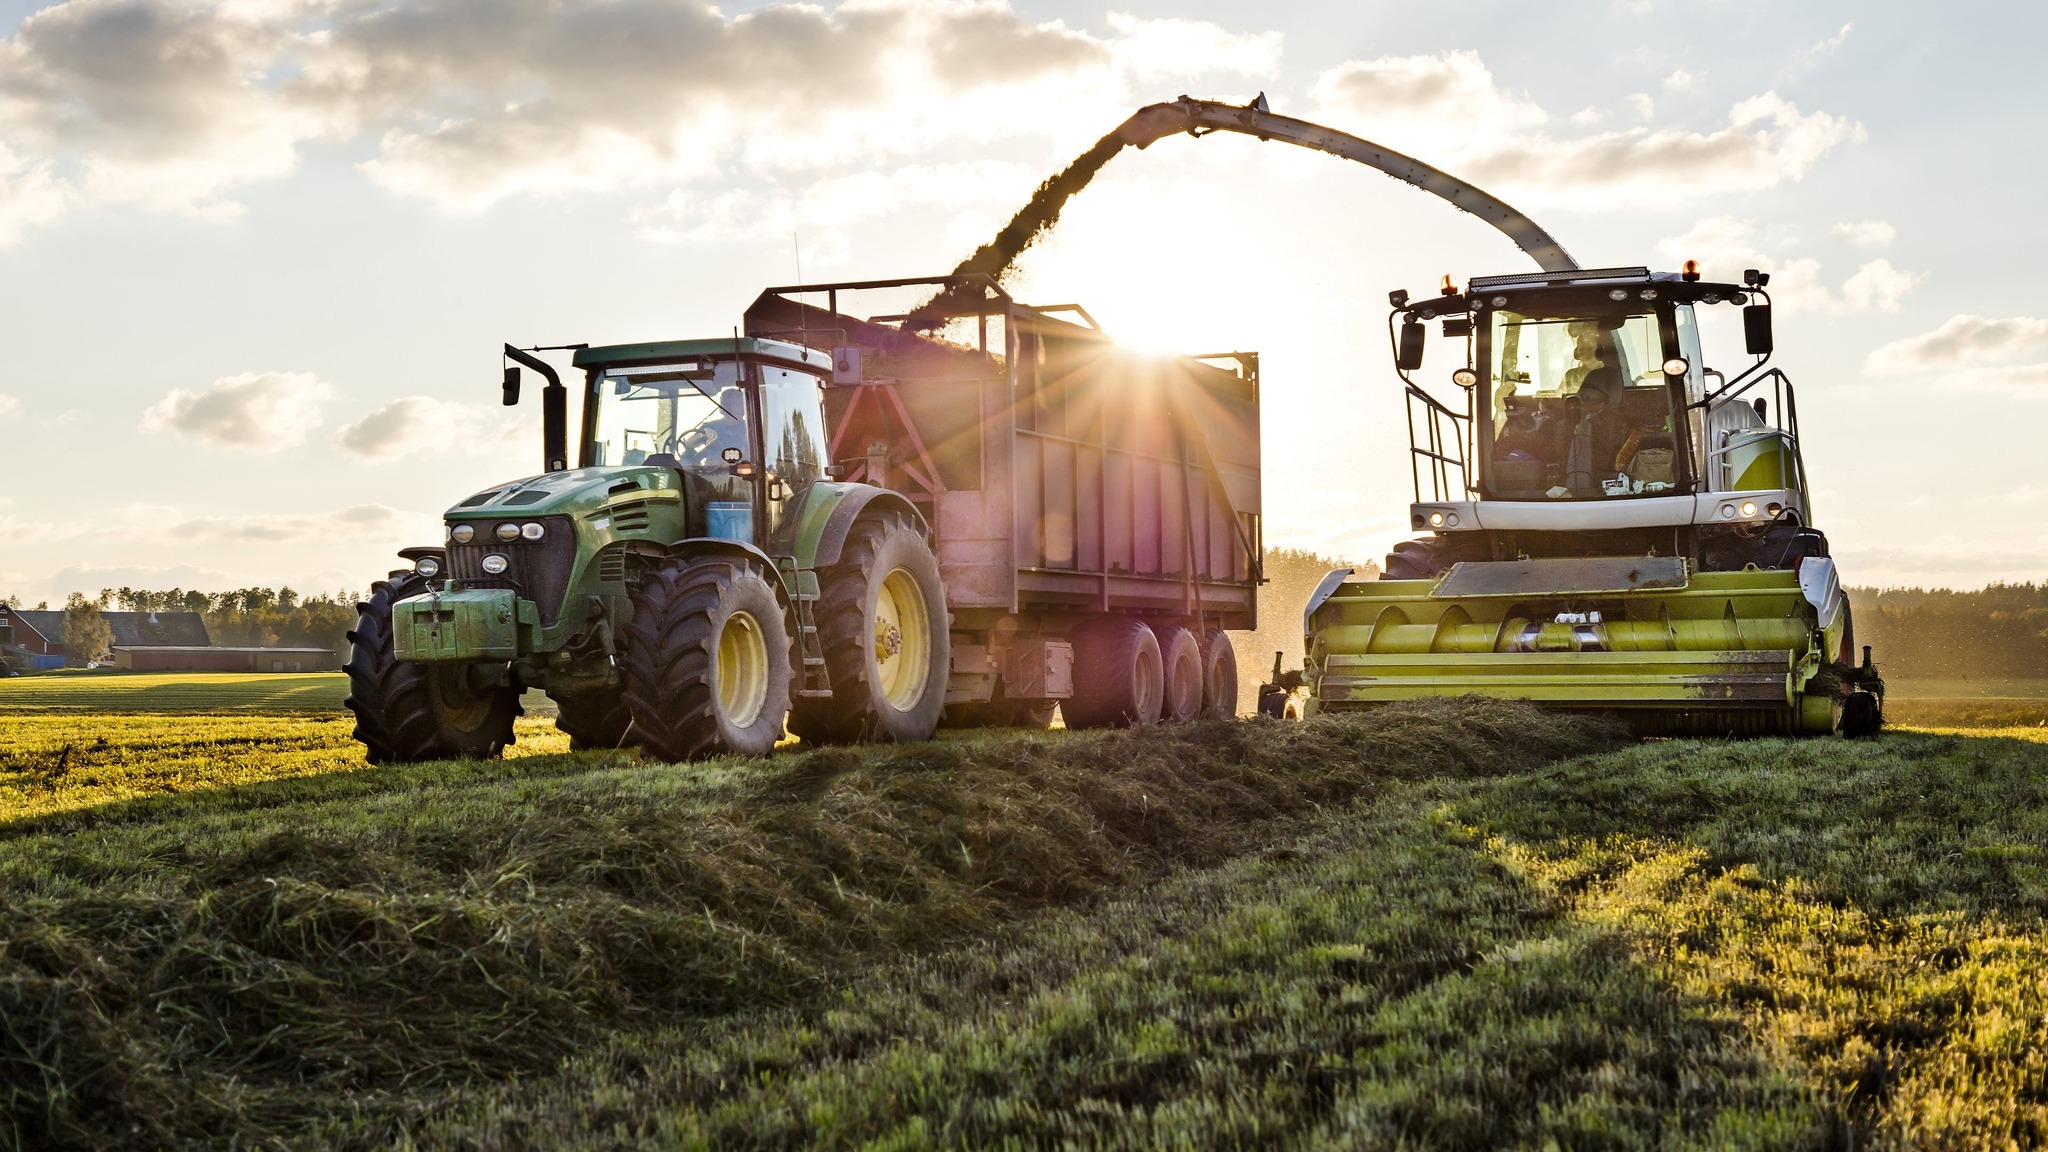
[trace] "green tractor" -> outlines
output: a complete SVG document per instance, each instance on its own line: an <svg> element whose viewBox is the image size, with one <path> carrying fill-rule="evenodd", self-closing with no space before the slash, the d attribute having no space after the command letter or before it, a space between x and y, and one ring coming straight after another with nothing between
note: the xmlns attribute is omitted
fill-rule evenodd
<svg viewBox="0 0 2048 1152"><path fill-rule="evenodd" d="M545 360L507 344L503 402L518 403L521 364L543 376L544 473L473 494L447 510L443 545L402 550L412 566L375 585L351 638L349 707L372 764L498 755L511 741L523 691L542 687L560 707L557 723L577 749L635 747L666 761L769 752L788 729L808 742L929 739L943 714L951 658L945 593L926 521L904 496L872 485L837 482L826 456L822 389L833 368L825 353L777 340L739 338L572 348L584 376L577 463L568 467L568 390Z"/></svg>

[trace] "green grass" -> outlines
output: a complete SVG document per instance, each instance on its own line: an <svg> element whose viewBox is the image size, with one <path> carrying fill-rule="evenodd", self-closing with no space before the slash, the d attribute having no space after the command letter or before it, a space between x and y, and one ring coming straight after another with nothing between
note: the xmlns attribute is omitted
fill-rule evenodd
<svg viewBox="0 0 2048 1152"><path fill-rule="evenodd" d="M1898 732L1877 741L1657 741L1617 747L1607 731L1508 704L1440 701L1299 726L1262 722L1143 733L1022 734L672 767L621 754L563 754L533 723L516 761L367 769L345 755L346 723L331 717L8 717L0 745L21 760L18 721L48 725L32 755L101 730L108 746L35 784L44 806L0 822L0 1143L42 1147L582 1147L2005 1148L2048 1144L2048 731ZM110 792L108 782L155 771L173 791Z"/></svg>
<svg viewBox="0 0 2048 1152"><path fill-rule="evenodd" d="M340 673L142 673L94 672L29 676L0 680L0 712L61 711L84 713L129 712L211 712L340 711L348 689L347 677Z"/></svg>

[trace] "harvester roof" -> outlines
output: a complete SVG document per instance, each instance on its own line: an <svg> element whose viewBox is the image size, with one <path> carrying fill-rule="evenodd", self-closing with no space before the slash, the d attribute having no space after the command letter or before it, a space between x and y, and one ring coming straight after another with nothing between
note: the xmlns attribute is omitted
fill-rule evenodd
<svg viewBox="0 0 2048 1152"><path fill-rule="evenodd" d="M728 358L756 359L808 371L832 371L831 357L823 352L785 341L750 337L647 342L582 348L575 352L573 362L576 367L589 369L693 359Z"/></svg>
<svg viewBox="0 0 2048 1152"><path fill-rule="evenodd" d="M1464 292L1451 291L1437 297L1402 299L1396 308L1426 318L1507 306L1523 312L1543 310L1576 311L1603 310L1614 302L1662 300L1697 303L1742 303L1753 289L1740 284L1707 281L1672 272L1654 272L1643 266L1557 271L1543 271L1472 278Z"/></svg>

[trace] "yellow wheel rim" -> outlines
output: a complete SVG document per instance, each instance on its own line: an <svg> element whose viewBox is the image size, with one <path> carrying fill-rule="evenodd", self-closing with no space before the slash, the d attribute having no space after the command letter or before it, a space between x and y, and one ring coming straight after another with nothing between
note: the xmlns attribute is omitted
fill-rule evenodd
<svg viewBox="0 0 2048 1152"><path fill-rule="evenodd" d="M731 723L740 728L750 727L764 709L768 693L768 652L761 625L750 613L735 610L726 620L719 636L716 687L721 710Z"/></svg>
<svg viewBox="0 0 2048 1152"><path fill-rule="evenodd" d="M877 594L873 650L874 674L881 693L891 706L900 711L908 711L923 699L927 686L931 648L930 621L923 592L915 576L903 568L895 568L883 580Z"/></svg>
<svg viewBox="0 0 2048 1152"><path fill-rule="evenodd" d="M459 667L435 669L428 674L429 692L441 719L448 727L463 733L472 733L482 729L492 714L494 701L490 693L474 691L465 681L466 669Z"/></svg>

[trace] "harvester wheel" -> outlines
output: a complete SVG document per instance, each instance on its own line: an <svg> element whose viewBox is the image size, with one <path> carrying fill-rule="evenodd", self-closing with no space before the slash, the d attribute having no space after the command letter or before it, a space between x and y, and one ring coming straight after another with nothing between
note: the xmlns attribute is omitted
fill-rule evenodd
<svg viewBox="0 0 2048 1152"><path fill-rule="evenodd" d="M720 558L679 562L650 575L633 592L633 615L623 634L623 698L632 718L632 740L652 757L680 762L723 754L766 755L780 739L790 699L791 670L790 641L783 609L767 579L751 565Z"/></svg>
<svg viewBox="0 0 2048 1152"><path fill-rule="evenodd" d="M1850 738L1862 738L1876 735L1882 727L1881 701L1874 693L1857 691L1849 693L1842 701L1838 731L1842 736Z"/></svg>
<svg viewBox="0 0 2048 1152"><path fill-rule="evenodd" d="M612 750L628 746L632 735L632 715L622 694L617 691L599 691L554 696L558 709L556 728L570 736L571 751Z"/></svg>
<svg viewBox="0 0 2048 1152"><path fill-rule="evenodd" d="M380 765L460 758L495 758L514 740L513 721L522 711L517 687L475 684L473 665L426 665L395 659L392 631L392 606L427 589L426 579L410 572L399 572L373 585L369 601L358 605L358 626L347 635L353 646L344 670L350 677L350 693L344 704L357 716L353 736L365 745L369 762Z"/></svg>
<svg viewBox="0 0 2048 1152"><path fill-rule="evenodd" d="M1073 672L1074 695L1061 704L1069 728L1123 727L1154 724L1159 720L1164 699L1164 665L1158 642L1151 629L1138 620L1110 618L1090 621L1075 629L1071 637L1075 650Z"/></svg>
<svg viewBox="0 0 2048 1152"><path fill-rule="evenodd" d="M1203 716L1215 719L1234 719L1237 713L1239 694L1238 668L1233 646L1227 634L1220 629L1208 629L1205 634L1203 644Z"/></svg>
<svg viewBox="0 0 2048 1152"><path fill-rule="evenodd" d="M1203 663L1200 646L1191 630L1177 625L1155 624L1152 628L1161 652L1164 680L1160 722L1172 724L1190 723L1200 716L1204 697Z"/></svg>
<svg viewBox="0 0 2048 1152"><path fill-rule="evenodd" d="M807 743L845 743L869 740L897 742L930 740L942 718L950 670L950 620L936 557L921 533L904 517L894 513L867 517L856 523L844 545L840 562L821 574L817 620L832 697L800 700L791 717L791 730Z"/></svg>

